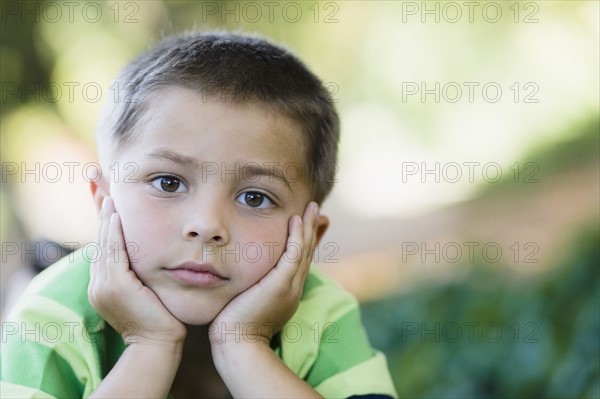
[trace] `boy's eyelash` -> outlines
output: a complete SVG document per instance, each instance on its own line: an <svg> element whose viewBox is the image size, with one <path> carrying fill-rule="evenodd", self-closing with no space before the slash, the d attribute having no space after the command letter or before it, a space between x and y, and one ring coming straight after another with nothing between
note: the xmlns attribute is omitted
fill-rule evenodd
<svg viewBox="0 0 600 399"><path fill-rule="evenodd" d="M236 194L235 198L239 197L242 194L254 192L262 195L271 202L274 206L275 207L279 207L279 201L274 200L274 196L267 193L261 190L257 189L245 189ZM256 209L260 209L258 208L253 208Z"/></svg>
<svg viewBox="0 0 600 399"><path fill-rule="evenodd" d="M169 173L165 174L153 175L146 178L147 183L148 182L151 182L156 180L160 178L175 178L179 180L187 185L187 182L181 177L175 174L167 174Z"/></svg>

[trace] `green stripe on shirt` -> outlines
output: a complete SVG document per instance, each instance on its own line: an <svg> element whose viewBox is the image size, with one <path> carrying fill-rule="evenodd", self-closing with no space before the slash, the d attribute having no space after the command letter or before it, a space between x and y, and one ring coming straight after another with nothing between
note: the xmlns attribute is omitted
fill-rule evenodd
<svg viewBox="0 0 600 399"><path fill-rule="evenodd" d="M341 318L327 325L322 335L318 354L313 367L307 375L306 380L311 386L316 386L333 375L327 370L335 370L339 373L373 357L374 353L370 346L366 333L361 324L358 308L348 313Z"/></svg>
<svg viewBox="0 0 600 399"><path fill-rule="evenodd" d="M61 357L58 353L48 346L32 341L25 341L15 345L6 345L1 357L11 359L10 363L3 361L2 379L18 385L35 388L59 398L81 398L84 392L80 389L81 385L70 364ZM2 392L3 397L11 397L9 392Z"/></svg>

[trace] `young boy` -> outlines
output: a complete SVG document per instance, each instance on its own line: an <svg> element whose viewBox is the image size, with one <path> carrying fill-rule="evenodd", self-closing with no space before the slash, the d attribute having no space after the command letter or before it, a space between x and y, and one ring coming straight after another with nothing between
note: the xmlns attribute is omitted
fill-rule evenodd
<svg viewBox="0 0 600 399"><path fill-rule="evenodd" d="M339 132L339 121L331 100L318 78L288 52L261 39L224 33L192 33L165 40L129 65L118 78L119 98L104 111L96 133L102 174L90 187L99 211L98 243L90 244L44 271L33 281L3 329L2 394L7 397L228 397L393 397L395 393L383 355L371 348L360 321L357 302L314 268L309 269L313 251L329 224L318 208L331 189Z"/></svg>

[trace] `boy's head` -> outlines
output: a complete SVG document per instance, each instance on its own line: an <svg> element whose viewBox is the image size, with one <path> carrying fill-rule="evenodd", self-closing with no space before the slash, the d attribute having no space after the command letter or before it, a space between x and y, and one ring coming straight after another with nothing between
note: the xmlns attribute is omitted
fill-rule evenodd
<svg viewBox="0 0 600 399"><path fill-rule="evenodd" d="M309 200L322 201L331 188L331 170L335 161L338 136L338 118L327 92L318 79L290 54L261 40L226 34L193 34L164 41L130 64L119 78L119 96L102 117L98 131L98 140L103 179L91 187L98 204L105 195L110 195L120 216L131 267L143 284L152 289L171 313L186 324L205 324L211 321L230 300L256 283L277 264L285 249L290 216L302 215ZM221 277L198 280L190 268L209 268ZM317 222L317 238L321 237L328 225L327 217L321 215Z"/></svg>
<svg viewBox="0 0 600 399"><path fill-rule="evenodd" d="M306 68L304 64L291 53L260 38L220 32L203 33L196 32L166 39L136 59L125 68L111 88L115 89L115 98L105 110L99 124L98 133L101 160L104 167L111 156L104 152L117 152L120 146L136 138L144 139L139 124L147 115L150 98L161 89L172 86L188 88L202 96L204 101L214 98L233 104L256 104L264 107L275 115L284 116L294 123L300 135L300 142L303 152L303 165L288 166L289 172L294 166L302 168L301 174L311 186L313 200L320 204L330 192L333 185L339 137L339 119L329 93L318 78Z"/></svg>

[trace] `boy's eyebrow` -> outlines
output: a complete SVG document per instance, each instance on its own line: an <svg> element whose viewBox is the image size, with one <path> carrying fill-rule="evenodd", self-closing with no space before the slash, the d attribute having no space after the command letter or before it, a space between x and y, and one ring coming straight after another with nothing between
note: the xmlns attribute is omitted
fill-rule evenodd
<svg viewBox="0 0 600 399"><path fill-rule="evenodd" d="M238 171L244 178L250 180L256 177L266 176L274 178L282 182L293 192L290 182L280 168L275 167L272 163L267 163L263 166L255 162L252 162L241 166ZM201 169L201 163L194 157L188 156L163 148L158 148L149 153L150 158L164 159L180 165L183 167L190 167L196 169Z"/></svg>
<svg viewBox="0 0 600 399"><path fill-rule="evenodd" d="M182 166L187 167L199 168L200 164L196 158L177 153L167 149L159 148L152 151L149 156L153 158L165 159L178 164Z"/></svg>
<svg viewBox="0 0 600 399"><path fill-rule="evenodd" d="M292 188L289 182L284 173L276 167L269 165L269 167L263 166L257 163L251 163L243 166L243 176L249 180L254 177L267 176L276 178L282 182L292 191Z"/></svg>

